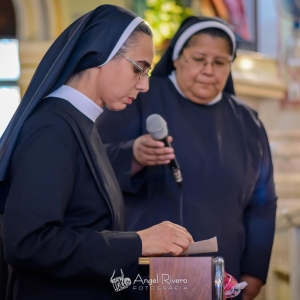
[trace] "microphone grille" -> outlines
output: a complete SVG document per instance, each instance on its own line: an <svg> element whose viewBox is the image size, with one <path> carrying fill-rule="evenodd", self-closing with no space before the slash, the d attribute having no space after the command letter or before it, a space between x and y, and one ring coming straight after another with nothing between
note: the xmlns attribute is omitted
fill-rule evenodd
<svg viewBox="0 0 300 300"><path fill-rule="evenodd" d="M159 115L157 114L151 114L146 120L146 129L152 137L152 138L156 140L160 140L168 136L168 130L166 121Z"/></svg>

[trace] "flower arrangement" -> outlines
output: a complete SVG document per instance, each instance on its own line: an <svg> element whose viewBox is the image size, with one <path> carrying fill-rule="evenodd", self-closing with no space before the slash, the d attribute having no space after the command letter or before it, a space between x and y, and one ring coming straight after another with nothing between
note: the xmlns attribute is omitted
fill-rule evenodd
<svg viewBox="0 0 300 300"><path fill-rule="evenodd" d="M151 28L153 32L154 38L154 42L156 49L156 55L154 59L154 63L156 63L168 45L170 40L178 29L183 20L187 17L193 15L192 8L184 6L184 5L182 0L146 0L146 9L144 12L145 20Z"/></svg>

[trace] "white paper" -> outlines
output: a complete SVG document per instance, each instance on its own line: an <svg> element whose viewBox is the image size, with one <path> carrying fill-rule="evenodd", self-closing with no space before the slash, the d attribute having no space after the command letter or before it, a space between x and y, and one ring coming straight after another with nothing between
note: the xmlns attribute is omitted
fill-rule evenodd
<svg viewBox="0 0 300 300"><path fill-rule="evenodd" d="M206 253L217 252L218 250L218 246L217 239L218 238L214 237L213 238L196 242L190 244L187 250L180 255L186 255L199 254Z"/></svg>

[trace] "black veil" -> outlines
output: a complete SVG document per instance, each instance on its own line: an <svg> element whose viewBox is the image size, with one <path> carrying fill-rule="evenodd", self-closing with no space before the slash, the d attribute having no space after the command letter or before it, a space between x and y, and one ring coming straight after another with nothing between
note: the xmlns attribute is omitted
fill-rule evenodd
<svg viewBox="0 0 300 300"><path fill-rule="evenodd" d="M22 126L37 105L42 101L44 97L64 84L75 73L82 70L106 64L116 53L121 47L131 33L143 20L131 12L121 7L110 5L102 5L81 17L69 26L55 41L44 56L39 65L19 106L0 140L0 182L6 179L9 164L19 132Z"/></svg>
<svg viewBox="0 0 300 300"><path fill-rule="evenodd" d="M171 41L170 44L160 60L156 65L152 73L152 76L157 77L161 77L168 76L175 69L173 63L173 54L175 46L179 39L187 29L196 24L213 21L218 23L225 28L225 25L228 29L226 30L232 31L228 26L226 22L218 18L202 17L191 16L185 19ZM228 78L224 90L224 92L235 95L235 92L231 72ZM233 49L234 47L233 56L234 60L236 53L235 41L233 41Z"/></svg>

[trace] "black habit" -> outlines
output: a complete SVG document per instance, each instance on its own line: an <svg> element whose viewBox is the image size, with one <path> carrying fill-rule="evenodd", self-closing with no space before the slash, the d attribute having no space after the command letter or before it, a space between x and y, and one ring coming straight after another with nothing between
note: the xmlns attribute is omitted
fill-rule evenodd
<svg viewBox="0 0 300 300"><path fill-rule="evenodd" d="M10 190L7 201L3 224L3 237L7 262L14 268L13 299L119 299L126 298L126 290L116 293L109 280L116 269L116 276L120 276L120 268L126 277L137 274L138 258L141 254L141 240L135 232L117 232L123 230L123 200L116 181L94 123L65 100L54 98L47 98L36 110L23 126L18 139L11 163L10 172ZM75 132L79 133L87 148L87 154L93 165L91 170Z"/></svg>
<svg viewBox="0 0 300 300"><path fill-rule="evenodd" d="M192 102L182 96L176 89L168 77L160 78L151 77L149 91L144 94L139 94L138 99L124 111L113 113L106 111L97 119L97 126L124 196L125 202L126 230L141 230L164 220L179 223L179 203L180 193L169 167L165 165L146 167L131 178L130 172L133 155L133 143L135 139L146 133L146 120L148 116L155 113L160 115L166 120L170 134L173 138L172 146L182 171L183 207L183 224L196 241L218 236L219 251L215 254L225 257L225 270L239 280L242 274L248 274L265 281L267 274L274 232L276 204L271 157L266 132L255 111L229 94L224 93L221 101L213 105L200 105Z"/></svg>

